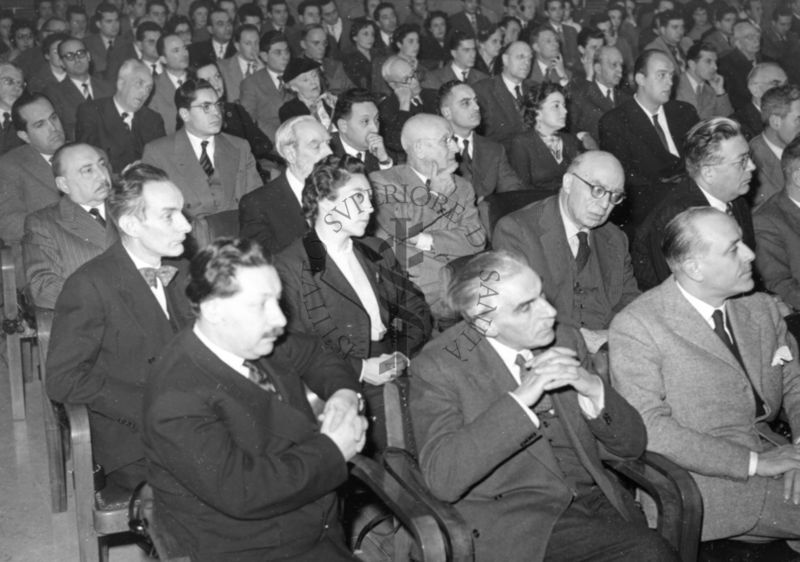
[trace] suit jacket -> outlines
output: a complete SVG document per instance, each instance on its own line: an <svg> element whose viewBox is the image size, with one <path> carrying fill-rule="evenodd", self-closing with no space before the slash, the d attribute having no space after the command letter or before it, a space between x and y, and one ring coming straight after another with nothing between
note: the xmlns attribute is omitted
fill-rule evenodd
<svg viewBox="0 0 800 562"><path fill-rule="evenodd" d="M154 489L155 508L159 514L159 525L176 543L167 548L170 558L188 554L196 561L234 560L253 562L302 555L324 538L344 542L337 519L336 488L347 480L347 466L336 444L321 432L304 392L303 382L325 399L341 388L358 391L357 379L342 360L323 350L318 340L300 335L288 335L269 356L256 361L267 372L283 400L234 371L198 339L190 327L178 335L155 366L145 392L143 437L148 463L148 482ZM340 559L334 546L329 559Z"/></svg>
<svg viewBox="0 0 800 562"><path fill-rule="evenodd" d="M506 151L502 144L477 134L473 132L472 139L472 162L462 161L459 165L459 174L472 185L478 201L493 193L498 192L516 191L525 188L510 164Z"/></svg>
<svg viewBox="0 0 800 562"><path fill-rule="evenodd" d="M238 54L232 57L218 62L219 70L224 82L228 101L238 103L240 100L240 87L244 77L240 67ZM258 70L254 65L254 73Z"/></svg>
<svg viewBox="0 0 800 562"><path fill-rule="evenodd" d="M380 164L377 158L370 151L363 151L364 156L363 159L366 173L369 174L380 170ZM344 156L346 153L340 137L340 133L336 132L331 135L330 146L332 151L335 156L340 157Z"/></svg>
<svg viewBox="0 0 800 562"><path fill-rule="evenodd" d="M635 274L641 290L647 290L659 284L669 277L671 273L661 250L664 230L668 222L681 212L691 207L700 206L709 206L708 200L694 181L686 177L682 182L675 186L669 193L648 215L646 219L635 232L631 248L631 254ZM731 202L733 215L742 230L743 240L751 249L755 249L755 237L749 202L742 196Z"/></svg>
<svg viewBox="0 0 800 562"><path fill-rule="evenodd" d="M85 36L83 40L85 46L91 55L92 61L92 69L95 76L106 76L106 69L107 71L109 53L105 42L99 33L90 33ZM119 47L120 37L114 39L114 46L112 53Z"/></svg>
<svg viewBox="0 0 800 562"><path fill-rule="evenodd" d="M570 248L559 207L559 195L554 195L543 200L535 202L500 219L494 230L492 242L494 248L508 250L524 256L532 269L541 277L544 291L550 303L558 310L558 320L580 328L579 320L573 317L575 274L573 265L574 257ZM590 231L589 243L598 260L601 276L601 286L610 307L605 313L605 320L601 325L585 327L595 330L607 329L614 315L635 299L639 294L628 249L628 239L616 225L608 222Z"/></svg>
<svg viewBox="0 0 800 562"><path fill-rule="evenodd" d="M718 73L724 77L724 83L734 109L738 110L747 104L751 103L752 95L749 90L747 84L747 76L759 60L758 56L755 62L749 61L737 47L725 55L720 57L718 64Z"/></svg>
<svg viewBox="0 0 800 562"><path fill-rule="evenodd" d="M677 47L679 58L661 36L657 37L644 48L650 50L651 49L660 51L669 57L674 66L675 74L679 75L686 70L687 64L685 56L680 50L680 47Z"/></svg>
<svg viewBox="0 0 800 562"><path fill-rule="evenodd" d="M272 157L273 153L273 142L260 130L244 107L237 103L225 102L224 117L222 132L246 140L249 145L254 157L258 160Z"/></svg>
<svg viewBox="0 0 800 562"><path fill-rule="evenodd" d="M420 93L421 104L410 106L409 111L400 111L398 97L393 93L386 97L379 105L381 135L384 139L386 147L396 162L405 155L401 142L401 134L403 126L410 117L419 113L425 113L438 114L438 92L428 89L422 89Z"/></svg>
<svg viewBox="0 0 800 562"><path fill-rule="evenodd" d="M568 69L573 70L581 66L580 60L581 56L578 47L577 37L578 33L575 28L565 24L561 24L562 33L559 35L554 26L548 21L542 27L552 30L556 35L560 42L561 52L565 65Z"/></svg>
<svg viewBox="0 0 800 562"><path fill-rule="evenodd" d="M163 169L177 186L181 189L185 202L185 209L195 218L224 211L237 209L240 198L263 184L256 168L255 160L245 140L222 133L215 136L215 151L213 160L214 174L211 179L206 175L191 145L187 132L182 129L173 134L150 142L145 148L142 160ZM213 184L214 180L218 180L221 186L217 189Z"/></svg>
<svg viewBox="0 0 800 562"><path fill-rule="evenodd" d="M512 95L505 86L501 75L497 75L475 84L474 89L478 98L482 116L481 134L492 140L502 143L509 151L511 139L514 135L523 131L524 127L522 116L516 107L516 103ZM527 93L528 87L524 82L521 87L523 96Z"/></svg>
<svg viewBox="0 0 800 562"><path fill-rule="evenodd" d="M513 136L511 143L510 162L525 189L556 190L560 188L563 176L572 161L583 149L576 136L563 132L556 133L562 138L562 162L558 162L539 134L534 129Z"/></svg>
<svg viewBox="0 0 800 562"><path fill-rule="evenodd" d="M586 82L580 87L573 89L571 98L568 102L569 106L568 118L570 123L570 131L574 134L584 131L590 134L594 140L599 140L599 121L604 114L630 100L630 96L619 88L615 88L613 94L613 103L608 100L602 93L596 81Z"/></svg>
<svg viewBox="0 0 800 562"><path fill-rule="evenodd" d="M248 112L264 133L274 142L274 134L280 124L279 108L293 96L284 88L283 93L279 91L270 77L266 67L241 82L240 89L240 103Z"/></svg>
<svg viewBox="0 0 800 562"><path fill-rule="evenodd" d="M155 78L153 92L148 103L148 107L160 115L163 121L166 134L170 135L176 132L177 126L177 120L178 112L174 100L176 88L168 76L166 69Z"/></svg>
<svg viewBox="0 0 800 562"><path fill-rule="evenodd" d="M706 34L701 40L710 44L715 47L719 57L721 57L733 50L732 38L730 38L717 29L713 29Z"/></svg>
<svg viewBox="0 0 800 562"><path fill-rule="evenodd" d="M749 141L762 132L764 127L760 111L752 102L745 104L730 117L740 123L743 135Z"/></svg>
<svg viewBox="0 0 800 562"><path fill-rule="evenodd" d="M152 364L178 329L188 324L193 316L185 295L187 263L180 262L179 273L165 289L170 316L169 320L149 287L120 241L103 253L80 267L66 282L56 304L47 363L47 392L51 399L61 403L84 404L89 406L94 458L108 473L144 457L141 440L143 388Z"/></svg>
<svg viewBox="0 0 800 562"><path fill-rule="evenodd" d="M486 241L486 234L478 216L474 191L469 183L459 176L454 176L456 190L447 197L433 196L410 165L398 165L384 171L376 172L370 175L374 197L376 236L390 242L397 254L397 246L404 246L401 256L407 256L408 264L401 263L408 271L410 278L422 291L435 316L440 310L442 289L439 278L441 267L453 259L483 251ZM428 233L432 238L432 249L424 251L409 243L406 239L421 233ZM407 231L398 232L403 226Z"/></svg>
<svg viewBox="0 0 800 562"><path fill-rule="evenodd" d="M614 387L641 413L648 431L648 449L663 454L691 472L703 498L704 510L702 540L707 541L742 534L752 529L758 519L765 501L768 478L748 476L750 451L764 451L755 416L754 396L749 379L764 402L768 421L774 420L783 406L794 436L800 429L800 370L794 338L787 337L786 328L773 298L761 293L730 299L726 303L727 314L746 372L729 349L681 293L674 278L670 278L645 294L616 316L611 326L609 344L611 369ZM793 360L771 366L777 348L789 345Z"/></svg>
<svg viewBox="0 0 800 562"><path fill-rule="evenodd" d="M761 54L766 60L778 63L782 63L786 56L790 51L793 43L798 39L790 33L782 39L775 31L771 25L767 25L763 31L762 35L761 50Z"/></svg>
<svg viewBox="0 0 800 562"><path fill-rule="evenodd" d="M800 310L800 210L783 189L779 193L770 198L754 212L753 219L756 241L756 264L766 289L780 296L783 301L796 310Z"/></svg>
<svg viewBox="0 0 800 562"><path fill-rule="evenodd" d="M304 333L320 337L328 348L349 361L355 373L361 373L363 359L380 355L371 349L371 322L359 296L327 252L314 229L310 229L302 238L298 238L274 259L282 284L282 299L286 306L288 331ZM416 355L430 336L431 330L430 310L421 291L409 280L406 272L398 263L390 246L380 239L369 236L353 240L354 252L369 281L380 308L381 319L388 332L384 337L393 350L399 351L410 357Z"/></svg>
<svg viewBox="0 0 800 562"><path fill-rule="evenodd" d="M23 71L24 76L31 76L35 74L44 67L48 65L48 61L44 58L44 54L40 45L34 44L32 47L20 53L12 62Z"/></svg>
<svg viewBox="0 0 800 562"><path fill-rule="evenodd" d="M239 208L240 236L254 240L259 243L265 252L274 255L288 246L296 239L304 235L309 227L303 214L301 205L290 188L285 172L265 185L244 196L240 201Z"/></svg>
<svg viewBox="0 0 800 562"><path fill-rule="evenodd" d="M532 422L526 412L509 394L518 385L486 337L462 321L446 331L427 345L412 363L410 406L422 473L433 494L441 499L452 503L465 519L474 539L476 560L543 560L552 528L573 499L549 442ZM627 520L635 519L635 510L629 497L601 465L601 458L636 458L644 451L646 439L641 417L605 382L605 407L598 417L590 419L583 415L577 400L577 393L572 389L549 393L569 440L581 463L610 501ZM573 329L562 327L557 332L557 344L575 349L585 365L587 354L582 339Z"/></svg>
<svg viewBox="0 0 800 562"><path fill-rule="evenodd" d="M207 40L193 43L189 46L190 66L193 68L198 68L207 64L230 58L237 54L236 48L232 40L228 42L223 58L219 60L212 44L213 39Z"/></svg>
<svg viewBox="0 0 800 562"><path fill-rule="evenodd" d="M129 130L116 108L113 97L83 102L78 108L76 130L76 141L84 142L102 149L106 152L114 172L119 173L130 163L141 158L146 144L155 139L165 136L164 122L160 115L147 107L143 107L133 115L132 128Z"/></svg>
<svg viewBox="0 0 800 562"><path fill-rule="evenodd" d="M59 83L58 78L53 73L50 68L49 64L39 69L33 76L28 79L28 90L33 93L46 93L47 89Z"/></svg>
<svg viewBox="0 0 800 562"><path fill-rule="evenodd" d="M767 145L762 134L749 141L752 158L757 168L757 176L751 184L751 191L747 194L754 208L758 208L774 195L784 189L784 177L780 160Z"/></svg>
<svg viewBox="0 0 800 562"><path fill-rule="evenodd" d="M451 63L427 73L425 82L421 85L425 88L437 90L445 83L455 80L462 81L463 75L456 76ZM489 77L486 73L473 68L469 70L467 77L466 84L473 85Z"/></svg>
<svg viewBox="0 0 800 562"><path fill-rule="evenodd" d="M703 86L699 96L694 89L685 71L681 75L679 80L675 99L688 103L695 107L699 117L702 120L720 116L727 117L731 115L733 111L727 92L721 96L717 95L712 86L703 80Z"/></svg>
<svg viewBox="0 0 800 562"><path fill-rule="evenodd" d="M448 20L448 32L452 34L457 31L467 36L468 37L477 38L477 33L470 22L466 12L462 11L451 16ZM475 14L476 20L476 25L479 32L490 28L492 24L488 18L480 13Z"/></svg>
<svg viewBox="0 0 800 562"><path fill-rule="evenodd" d="M51 167L40 154L27 143L8 152L0 158L0 239L7 243L22 240L25 215L59 201L61 193L56 186Z"/></svg>
<svg viewBox="0 0 800 562"><path fill-rule="evenodd" d="M7 126L3 127L0 124L0 156L15 148L25 144L18 136L16 129L10 121Z"/></svg>
<svg viewBox="0 0 800 562"><path fill-rule="evenodd" d="M68 141L75 140L75 132L78 106L87 101L82 92L67 75L63 80L48 88L45 93L51 101L60 118ZM113 96L115 92L115 86L99 78L91 77L90 82L92 93L92 99L98 99Z"/></svg>
<svg viewBox="0 0 800 562"><path fill-rule="evenodd" d="M354 86L372 91L372 78L378 57L377 53L373 53L371 59L367 59L360 51L356 51L343 54L343 67L347 76Z"/></svg>
<svg viewBox="0 0 800 562"><path fill-rule="evenodd" d="M107 64L105 70L102 74L105 79L115 85L118 75L119 69L126 60L133 59L141 60L140 55L133 46L133 39L125 39L120 36L116 39L113 47L111 51L107 56Z"/></svg>
<svg viewBox="0 0 800 562"><path fill-rule="evenodd" d="M112 222L108 218L105 228L87 212L68 197L62 196L59 202L29 214L25 220L25 232L22 245L28 289L36 306L52 310L67 278L82 265L103 252L117 240L118 236Z"/></svg>

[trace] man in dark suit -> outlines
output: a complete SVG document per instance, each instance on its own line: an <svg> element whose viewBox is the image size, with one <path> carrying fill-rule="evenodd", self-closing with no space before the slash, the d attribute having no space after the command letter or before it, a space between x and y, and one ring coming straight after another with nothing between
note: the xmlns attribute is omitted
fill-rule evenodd
<svg viewBox="0 0 800 562"><path fill-rule="evenodd" d="M392 41L394 33L397 28L397 15L396 10L393 4L389 2L380 2L371 15L377 26L378 33L376 35L373 50L376 55L382 57L387 57L394 52Z"/></svg>
<svg viewBox="0 0 800 562"><path fill-rule="evenodd" d="M537 84L548 82L566 87L570 82L572 75L567 69L565 64L557 34L550 27L541 27L532 31L530 35L530 40L534 55L529 80ZM560 0L550 0L555 3Z"/></svg>
<svg viewBox="0 0 800 562"><path fill-rule="evenodd" d="M339 132L332 134L330 142L332 153L337 156L348 154L364 162L366 174L391 168L394 164L385 147L384 141L379 132L379 112L373 95L367 90L354 88L346 91L338 97L333 116L333 121Z"/></svg>
<svg viewBox="0 0 800 562"><path fill-rule="evenodd" d="M729 117L733 111L725 86L724 79L717 71L717 54L714 47L708 43L697 42L690 47L686 55L688 68L680 76L676 92L676 99L689 103L694 106L701 120L713 117Z"/></svg>
<svg viewBox="0 0 800 562"><path fill-rule="evenodd" d="M237 28L232 38L237 50L236 56L220 61L216 63L224 81L228 101L238 103L241 97L240 92L241 82L246 78L251 76L258 71L264 68L264 64L259 58L259 48L260 34L257 27L250 25L244 25Z"/></svg>
<svg viewBox="0 0 800 562"><path fill-rule="evenodd" d="M701 122L689 132L685 145L687 157L685 166L688 177L674 187L666 197L652 210L634 233L631 252L635 274L641 290L647 290L657 285L670 276L670 269L661 251L664 231L670 220L685 209L696 206L712 206L733 216L741 228L743 241L751 250L756 246L749 203L744 196L749 191L752 174L755 170L748 145L735 121L721 117Z"/></svg>
<svg viewBox="0 0 800 562"><path fill-rule="evenodd" d="M650 50L642 53L637 60L634 71L637 88L634 98L607 113L600 119L599 126L600 147L616 156L626 170L626 204L618 207L612 219L629 232L643 220L647 212L662 199L667 190L664 186L677 174L683 171L683 141L685 134L698 120L696 110L689 104L669 99L675 70L669 58L660 51Z"/></svg>
<svg viewBox="0 0 800 562"><path fill-rule="evenodd" d="M750 101L750 96L747 80L750 72L760 60L760 42L761 34L759 30L749 22L739 22L734 27L734 49L720 58L719 63L719 73L724 77L726 88L729 94L734 109L738 110Z"/></svg>
<svg viewBox="0 0 800 562"><path fill-rule="evenodd" d="M556 34L565 67L571 71L575 71L580 65L580 54L578 50L578 33L575 28L562 24L564 16L564 8L562 0L546 0L543 7L547 20L543 27L552 31Z"/></svg>
<svg viewBox="0 0 800 562"><path fill-rule="evenodd" d="M570 128L573 133L586 132L594 139L599 139L599 121L604 114L630 100L630 95L623 91L619 86L623 76L623 57L619 50L615 47L606 46L599 49L595 54L593 66L593 80L585 82L574 89L569 101L570 107L568 115L570 123Z"/></svg>
<svg viewBox="0 0 800 562"><path fill-rule="evenodd" d="M310 174L315 163L331 153L329 134L313 116L300 116L288 120L279 127L275 139L276 150L287 163L287 168L279 177L243 197L239 205L240 237L254 239L270 254L275 255L305 233L309 228L302 211L302 193L306 177Z"/></svg>
<svg viewBox="0 0 800 562"><path fill-rule="evenodd" d="M78 106L88 100L98 99L114 95L114 86L103 80L90 75L91 56L80 39L66 39L59 44L58 53L67 75L62 81L47 88L46 93L51 100L61 120L68 141L74 140Z"/></svg>
<svg viewBox="0 0 800 562"><path fill-rule="evenodd" d="M154 77L154 86L152 95L149 102L148 107L159 114L163 118L166 134L172 134L176 131L177 123L177 109L175 103L175 92L180 85L186 82L188 78L189 56L188 51L182 39L177 34L161 34L157 40L156 47L162 71L158 76Z"/></svg>
<svg viewBox="0 0 800 562"><path fill-rule="evenodd" d="M99 148L107 154L113 172L120 173L125 166L141 158L145 145L152 140L165 136L165 130L163 120L159 114L145 106L153 87L153 77L144 64L137 60L127 60L120 69L116 85L116 91L113 96L85 102L79 106L77 114L76 140Z"/></svg>
<svg viewBox="0 0 800 562"><path fill-rule="evenodd" d="M525 82L531 70L533 55L531 47L524 42L518 41L507 46L502 56L503 69L501 74L487 79L473 86L478 97L482 118L482 126L479 131L489 139L503 143L508 151L512 137L524 130L522 115L522 103L529 87Z"/></svg>
<svg viewBox="0 0 800 562"><path fill-rule="evenodd" d="M341 57L341 55L352 50L352 45L350 37L350 29L351 25L349 20L340 16L337 5L335 0L320 0L320 7L323 26L330 37L332 37L335 44L335 48L332 47L331 56L336 56Z"/></svg>
<svg viewBox="0 0 800 562"><path fill-rule="evenodd" d="M56 304L47 364L47 391L50 398L58 402L88 405L89 409L94 460L105 470L107 482L129 491L146 478L144 455L141 439L143 387L152 364L178 330L188 324L192 315L184 293L186 284L186 264L179 262L177 268L163 263L163 258L179 257L184 251L184 240L191 227L182 214L183 198L179 190L161 170L145 164L137 164L127 169L107 200L108 215L118 229L120 241L84 265L68 278Z"/></svg>
<svg viewBox="0 0 800 562"><path fill-rule="evenodd" d="M110 2L101 2L95 10L96 18L96 24L98 32L87 35L84 41L93 61L93 73L97 76L102 76L111 81L115 80L117 76L110 76L107 72L109 59L113 53L124 50L126 46L120 39L120 13L118 8ZM127 46L130 49L130 41Z"/></svg>
<svg viewBox="0 0 800 562"><path fill-rule="evenodd" d="M448 29L450 33L458 32L468 37L477 38L479 32L489 29L491 23L489 19L480 13L480 0L462 0L463 4L463 11L457 13L451 16L448 21Z"/></svg>
<svg viewBox="0 0 800 562"><path fill-rule="evenodd" d="M427 73L422 85L425 88L438 89L443 85L454 80L468 84L473 85L489 77L484 72L474 69L477 54L476 47L476 40L471 36L458 33L451 33L448 39L448 47L452 59L451 63Z"/></svg>
<svg viewBox="0 0 800 562"><path fill-rule="evenodd" d="M211 38L207 40L193 43L189 46L190 63L193 68L205 65L209 62L215 62L232 57L237 53L232 41L233 29L233 23L229 14L224 9L217 7L210 12L208 18L208 28Z"/></svg>
<svg viewBox="0 0 800 562"><path fill-rule="evenodd" d="M791 32L792 15L791 10L786 7L777 7L772 13L769 25L763 28L761 52L764 60L780 63L787 62L786 58L791 51L794 43L797 43L798 37Z"/></svg>
<svg viewBox="0 0 800 562"><path fill-rule="evenodd" d="M48 87L56 84L65 78L66 74L63 66L58 54L58 47L61 42L70 36L62 33L57 33L48 36L42 44L42 49L44 57L48 64L42 67L27 79L28 85L28 90L33 93L45 93Z"/></svg>
<svg viewBox="0 0 800 562"><path fill-rule="evenodd" d="M25 89L25 80L22 71L11 63L0 63L0 156L12 149L21 145L23 141L18 137L16 128L14 126L12 116L12 107L14 103L23 93Z"/></svg>
<svg viewBox="0 0 800 562"><path fill-rule="evenodd" d="M747 77L748 90L751 96L750 102L732 114L732 118L740 123L743 135L749 141L761 133L764 127L761 114L761 99L764 93L774 87L786 85L788 79L786 73L778 64L769 62L757 64Z"/></svg>
<svg viewBox="0 0 800 562"><path fill-rule="evenodd" d="M288 35L290 31L289 23L290 13L289 7L286 0L269 0L267 4L267 18L262 27L262 31L265 33L269 31L275 31L283 35Z"/></svg>
<svg viewBox="0 0 800 562"><path fill-rule="evenodd" d="M454 133L459 153L459 174L472 185L478 202L495 192L517 191L524 188L510 164L504 147L499 143L477 134L474 130L480 125L481 115L476 93L470 85L457 81L450 81L439 89L440 113L450 124Z"/></svg>
<svg viewBox="0 0 800 562"><path fill-rule="evenodd" d="M49 162L53 155L65 142L64 131L57 114L49 100L42 94L25 94L19 97L12 108L12 118L19 138L25 143L0 157L0 238L6 243L16 242L22 239L24 219L27 214L57 202L60 197Z"/></svg>
<svg viewBox="0 0 800 562"><path fill-rule="evenodd" d="M290 51L286 37L275 31L263 33L260 40L259 49L259 56L266 66L241 82L240 89L240 102L260 128L274 142L277 128L280 124L279 109L284 103L292 98L285 85L282 76L290 59Z"/></svg>
<svg viewBox="0 0 800 562"><path fill-rule="evenodd" d="M27 286L35 306L53 309L66 279L83 264L100 254L116 241L117 234L106 213L105 202L111 188L110 171L104 155L96 148L83 144L69 144L61 147L53 156L53 173L58 189L64 193L59 202L29 214L25 220L25 232L22 245Z"/></svg>
<svg viewBox="0 0 800 562"><path fill-rule="evenodd" d="M660 536L648 529L632 498L604 468L601 459L611 456L633 459L645 452L646 434L642 419L605 379L592 372L582 338L573 327L555 325L556 312L543 295L541 278L521 259L506 252L484 252L462 266L448 285L448 295L464 319L426 346L411 364L411 411L422 474L434 495L453 504L473 532L476 560L570 560L598 558L617 561L635 560L678 561L677 554Z"/></svg>
<svg viewBox="0 0 800 562"><path fill-rule="evenodd" d="M338 515L336 489L348 479L347 461L364 447L367 422L359 413L359 381L346 362L323 348L319 339L292 333L279 340L287 322L280 308L281 281L256 244L247 240L221 240L204 249L194 260L187 294L198 313L194 326L181 331L155 366L144 397L144 442L149 466L147 480L153 488L158 519L171 558L188 555L197 562L236 559L244 562L277 559L340 561L358 560L348 552ZM327 401L318 422L305 396L304 383ZM252 307L257 299L263 306Z"/></svg>

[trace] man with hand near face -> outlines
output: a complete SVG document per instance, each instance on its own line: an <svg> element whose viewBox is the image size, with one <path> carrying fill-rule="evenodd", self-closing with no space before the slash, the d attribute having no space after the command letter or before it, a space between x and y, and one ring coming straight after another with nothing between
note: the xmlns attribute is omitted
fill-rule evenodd
<svg viewBox="0 0 800 562"><path fill-rule="evenodd" d="M365 165L365 170L367 174L380 170L390 169L394 163L387 153L383 139L379 133L380 120L377 106L373 95L365 89L350 89L339 96L334 111L334 119L338 132L331 136L331 148L334 155L342 156L346 153L362 161Z"/></svg>
<svg viewBox="0 0 800 562"><path fill-rule="evenodd" d="M687 102L694 106L701 120L713 117L727 117L734 113L726 90L724 78L717 71L717 54L715 48L710 44L698 42L693 44L689 49L686 56L688 62L686 71L681 74L676 93L676 100Z"/></svg>

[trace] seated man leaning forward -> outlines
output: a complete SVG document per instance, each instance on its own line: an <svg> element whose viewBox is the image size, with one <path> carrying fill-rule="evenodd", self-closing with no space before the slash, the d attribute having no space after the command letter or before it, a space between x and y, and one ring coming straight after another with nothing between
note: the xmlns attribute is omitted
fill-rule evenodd
<svg viewBox="0 0 800 562"><path fill-rule="evenodd" d="M442 500L453 502L473 532L476 560L540 561L613 560L678 561L676 553L659 535L648 529L632 498L602 466L603 457L635 459L645 451L646 433L640 416L603 378L587 370L588 354L578 330L565 326L554 328L556 312L544 297L541 280L520 256L498 251L476 255L453 276L446 290L450 306L465 318L428 344L411 364L411 410L419 452L420 467L432 492Z"/></svg>
<svg viewBox="0 0 800 562"><path fill-rule="evenodd" d="M614 386L640 411L648 430L648 448L664 455L691 472L701 492L704 506L702 541L726 538L760 541L770 538L800 539L800 449L766 427L784 411L795 442L800 434L800 368L795 340L787 336L786 326L774 298L761 293L746 294L754 288L751 267L754 254L742 240L742 232L733 217L711 207L693 207L677 215L665 228L663 251L673 275L636 300L616 316L610 327L610 360Z"/></svg>
<svg viewBox="0 0 800 562"><path fill-rule="evenodd" d="M260 562L265 560L330 561L356 560L347 550L338 517L336 488L348 479L347 461L360 451L365 441L366 420L359 414L358 382L347 363L323 349L320 339L292 333L280 341L286 321L280 307L281 284L276 270L265 259L257 243L246 240L218 239L194 257L187 294L197 317L195 324L178 334L155 367L146 387L143 412L145 453L148 461L148 481L154 489L156 525L170 557L190 555L192 561L219 561ZM304 382L317 394L328 399L318 423L305 396Z"/></svg>

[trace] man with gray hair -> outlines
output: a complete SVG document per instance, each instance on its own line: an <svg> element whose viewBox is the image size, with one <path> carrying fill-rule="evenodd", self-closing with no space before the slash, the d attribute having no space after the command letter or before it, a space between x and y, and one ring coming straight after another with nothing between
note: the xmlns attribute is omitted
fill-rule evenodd
<svg viewBox="0 0 800 562"><path fill-rule="evenodd" d="M718 71L722 76L732 104L736 111L748 103L750 99L747 83L749 72L761 61L760 52L760 43L761 33L751 22L741 21L734 25L734 48L719 59Z"/></svg>
<svg viewBox="0 0 800 562"><path fill-rule="evenodd" d="M409 118L402 130L402 147L408 158L407 163L372 173L370 177L373 186L376 227L376 235L390 242L402 266L407 269L411 278L423 292L434 316L440 319L447 310L442 301L440 274L442 267L453 259L483 251L486 241L486 234L479 220L475 202L476 196L471 184L454 173L458 166L455 157L457 150L452 127L443 117L421 114Z"/></svg>
<svg viewBox="0 0 800 562"><path fill-rule="evenodd" d="M272 181L242 197L239 203L240 236L258 241L266 253L275 255L305 233L309 228L302 211L302 193L306 178L318 161L331 154L330 135L314 117L308 115L291 118L279 126L275 135L276 151L287 163L286 170Z"/></svg>
<svg viewBox="0 0 800 562"><path fill-rule="evenodd" d="M434 496L453 503L473 532L476 560L535 560L676 561L678 555L659 535L648 529L632 498L601 464L608 455L634 460L644 452L646 441L642 419L605 379L593 372L583 340L574 328L556 323L556 311L545 298L540 277L520 258L503 250L479 254L460 267L447 286L447 300L464 319L428 344L411 364L411 407L421 471Z"/></svg>
<svg viewBox="0 0 800 562"><path fill-rule="evenodd" d="M648 432L648 449L661 454L691 472L703 498L704 512L701 541L729 538L751 542L772 539L793 539L789 544L797 550L800 537L800 445L795 444L800 436L800 366L796 341L789 336L775 298L762 293L753 293L753 252L744 241L742 230L734 218L715 208L707 206L685 209L665 226L662 251L673 274L660 285L640 297L615 317L610 328L609 346L613 385L641 414ZM784 414L792 432L792 444L768 426Z"/></svg>
<svg viewBox="0 0 800 562"><path fill-rule="evenodd" d="M749 141L762 132L763 126L761 111L761 100L764 94L771 88L787 84L788 80L785 71L776 63L767 62L758 64L751 70L747 78L747 86L751 101L735 111L731 118L740 123L744 137Z"/></svg>

